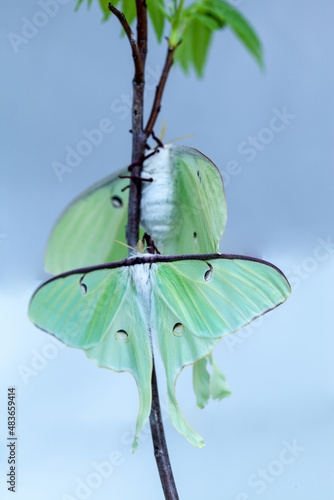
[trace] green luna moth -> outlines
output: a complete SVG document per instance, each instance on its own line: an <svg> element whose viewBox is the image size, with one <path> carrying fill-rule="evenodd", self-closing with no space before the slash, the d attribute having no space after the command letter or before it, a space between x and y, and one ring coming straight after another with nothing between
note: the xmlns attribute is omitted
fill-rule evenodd
<svg viewBox="0 0 334 500"><path fill-rule="evenodd" d="M219 242L222 236L226 221L226 203L221 176L216 166L205 156L196 150L188 147L171 145L166 145L144 162L142 176L153 180L153 182L142 182L141 226L153 239L161 254L170 255L217 253ZM123 191L129 183L129 179L122 179L118 176L129 174L126 169L108 177L81 194L64 212L56 223L48 242L45 259L45 269L52 274L59 274L79 267L95 265L116 261L127 257L128 252L126 248L118 244L115 240L126 242L125 233L128 211L128 190Z"/></svg>
<svg viewBox="0 0 334 500"><path fill-rule="evenodd" d="M70 346L83 349L88 357L95 361L98 365L118 371L128 371L132 373L138 385L140 403L133 446L134 451L138 444L138 436L149 416L151 408L152 342L156 339L164 363L167 380L169 411L171 421L177 430L197 447L203 446L203 439L189 427L181 413L175 395L175 385L177 377L184 366L200 361L207 356L224 335L234 332L254 319L284 302L290 293L290 287L285 277L278 268L267 262L242 256L213 254L199 255L167 256L135 253L133 256L118 262L74 270L52 278L37 289L32 298L29 309L29 317L40 328L52 334Z"/></svg>
<svg viewBox="0 0 334 500"><path fill-rule="evenodd" d="M170 255L216 253L226 222L226 203L222 179L219 171L212 161L195 149L182 146L166 145L145 161L143 165L142 177L154 180L142 183L141 216L141 225L152 237L161 254ZM119 178L129 173L125 169L106 178L83 193L66 209L57 222L48 241L45 260L46 270L56 275L79 267L103 264L127 258L128 249L114 241L126 242L125 231L128 213L128 190L122 191L129 184L129 180ZM203 388L195 381L208 381L205 393L219 399L230 394L223 375L216 364L211 381L204 362L194 365L194 387L198 406L203 408L209 397L203 398ZM215 391L210 391L210 385L216 387Z"/></svg>

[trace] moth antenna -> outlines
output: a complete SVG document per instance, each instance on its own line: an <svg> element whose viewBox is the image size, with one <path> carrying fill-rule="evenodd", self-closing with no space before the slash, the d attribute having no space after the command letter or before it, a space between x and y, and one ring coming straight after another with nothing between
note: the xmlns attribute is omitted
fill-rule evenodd
<svg viewBox="0 0 334 500"><path fill-rule="evenodd" d="M161 142L163 142L164 138L165 138L167 125L166 123L166 119L164 119L161 127L159 137Z"/></svg>
<svg viewBox="0 0 334 500"><path fill-rule="evenodd" d="M164 145L167 145L175 142L181 140L196 136L197 134L195 133L193 134L191 134L179 137L164 143Z"/></svg>
<svg viewBox="0 0 334 500"><path fill-rule="evenodd" d="M144 244L142 240L139 240L137 243L137 251L141 252L139 253L144 253Z"/></svg>
<svg viewBox="0 0 334 500"><path fill-rule="evenodd" d="M134 247L128 245L125 243L118 240L113 240L116 242L122 245L135 251L137 251L137 249L133 248Z"/></svg>

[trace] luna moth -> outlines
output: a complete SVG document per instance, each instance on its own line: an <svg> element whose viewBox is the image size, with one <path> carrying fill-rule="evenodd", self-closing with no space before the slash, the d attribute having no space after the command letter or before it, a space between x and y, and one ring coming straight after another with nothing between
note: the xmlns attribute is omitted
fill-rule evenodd
<svg viewBox="0 0 334 500"><path fill-rule="evenodd" d="M226 203L222 179L218 169L211 160L195 149L182 146L166 145L155 150L155 154L149 154L143 165L142 177L154 182L142 182L141 215L141 227L153 236L156 245L162 254L171 255L217 253L226 222ZM79 267L102 264L127 258L127 249L114 240L126 243L125 230L128 213L128 190L122 191L129 184L129 180L119 178L130 173L125 169L110 176L90 188L82 194L66 209L57 222L50 236L46 250L45 263L46 270L56 275ZM206 391L210 391L210 385L220 385L220 391L211 391L211 396L217 399L230 394L223 375L217 365L213 371L211 383L203 363L194 366L194 387L198 406L203 407L204 403L195 380L209 380Z"/></svg>
<svg viewBox="0 0 334 500"><path fill-rule="evenodd" d="M147 233L151 234L160 253L167 255L218 253L218 244L222 236L226 221L226 204L222 179L218 169L208 158L196 150L188 147L171 145L166 145L145 161L143 165L142 178L153 178L153 182L142 182L141 226ZM128 190L123 191L129 183L129 179L122 179L118 176L130 173L125 169L110 176L90 188L78 197L64 212L56 223L48 241L45 258L45 268L49 273L58 274L83 266L97 265L127 258L127 249L114 241L126 242L125 233L128 210Z"/></svg>
<svg viewBox="0 0 334 500"><path fill-rule="evenodd" d="M137 449L139 435L150 414L151 406L152 342L155 337L163 360L167 379L169 414L173 426L195 446L202 447L204 443L202 437L192 430L183 417L176 400L175 389L176 379L183 368L208 356L223 336L233 332L285 301L290 293L290 287L285 277L279 269L267 262L243 256L213 254L199 255L167 256L135 253L132 257L117 262L73 270L52 278L38 288L31 300L29 311L30 319L40 328L54 335L69 346L83 349L88 357L101 366L115 370L131 372L137 382L140 403L133 446L133 450Z"/></svg>

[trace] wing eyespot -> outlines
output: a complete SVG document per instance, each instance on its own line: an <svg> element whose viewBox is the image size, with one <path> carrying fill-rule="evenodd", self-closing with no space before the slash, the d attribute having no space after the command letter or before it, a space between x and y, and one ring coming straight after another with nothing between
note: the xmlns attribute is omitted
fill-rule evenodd
<svg viewBox="0 0 334 500"><path fill-rule="evenodd" d="M194 241L196 244L198 243L197 232L195 232L193 233Z"/></svg>
<svg viewBox="0 0 334 500"><path fill-rule="evenodd" d="M129 341L129 338L127 332L121 329L117 331L115 335L116 340L118 340L120 342L125 343Z"/></svg>
<svg viewBox="0 0 334 500"><path fill-rule="evenodd" d="M203 278L204 276L204 281L206 282L210 281L213 275L213 268L208 262L209 269L205 271L204 275Z"/></svg>
<svg viewBox="0 0 334 500"><path fill-rule="evenodd" d="M178 337L181 337L184 333L184 328L183 324L178 322L178 323L175 324L173 328L173 334Z"/></svg>
<svg viewBox="0 0 334 500"><path fill-rule="evenodd" d="M117 208L121 208L123 205L123 200L118 196L113 196L111 199L111 203L113 207Z"/></svg>

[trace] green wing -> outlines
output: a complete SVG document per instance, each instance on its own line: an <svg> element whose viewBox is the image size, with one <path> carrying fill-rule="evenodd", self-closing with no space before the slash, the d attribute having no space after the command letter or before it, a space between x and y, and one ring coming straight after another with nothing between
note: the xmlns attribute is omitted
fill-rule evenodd
<svg viewBox="0 0 334 500"><path fill-rule="evenodd" d="M128 174L126 170L114 174L84 192L66 209L53 228L46 250L45 263L46 270L54 274L62 273L72 269L120 260L127 257L127 249L114 240L125 242L125 230L128 212L128 191L121 191L130 181L119 179L120 174ZM166 239L159 247L162 254L171 255L206 253L216 253L226 222L226 204L222 179L216 166L205 156L196 150L188 147L171 145L167 147L173 173L175 190L171 201L174 207L174 212L177 216L177 225L173 224L173 237ZM153 240L155 231L153 226L152 233ZM201 369L195 365L194 370ZM197 385L194 384L196 394ZM155 161L153 156L150 161Z"/></svg>
<svg viewBox="0 0 334 500"><path fill-rule="evenodd" d="M229 334L244 326L263 313L267 312L286 300L291 290L287 281L282 273L270 264L245 258L228 258L223 256L209 261L195 260L185 260L152 265L153 281L152 317L151 321L158 338L158 343L166 370L170 417L174 426L195 446L203 446L203 440L186 423L177 404L175 393L176 379L184 366L194 363L203 357L209 355L214 345L219 342L222 336ZM204 380L203 392L199 402L204 405L207 398L207 384ZM215 383L212 387L213 392L218 392Z"/></svg>
<svg viewBox="0 0 334 500"><path fill-rule="evenodd" d="M133 449L134 451L138 445L137 438L149 416L151 407L151 392L152 352L146 324L144 320L145 314L139 301L131 279L129 279L129 267L95 270L86 274L74 272L64 277L53 278L44 284L34 293L29 308L29 317L38 327L54 335L69 346L82 348L88 357L95 361L99 366L119 371L130 371L137 382L140 403Z"/></svg>
<svg viewBox="0 0 334 500"><path fill-rule="evenodd" d="M173 146L170 151L171 161L176 172L175 193L174 201L178 218L178 233L170 239L168 244L161 253L171 255L215 253L219 252L219 243L225 227L227 216L225 194L222 179L219 171L211 160L195 149L183 146Z"/></svg>
<svg viewBox="0 0 334 500"><path fill-rule="evenodd" d="M193 385L196 398L198 408L204 408L210 398L219 400L232 394L228 387L225 376L223 374L218 364L213 359L212 352L208 357L208 358L212 367L212 373L211 376L207 369L207 358L202 358L193 365Z"/></svg>
<svg viewBox="0 0 334 500"><path fill-rule="evenodd" d="M129 183L129 179L118 179L120 174L130 174L127 170L116 173L93 186L78 197L62 214L53 229L47 245L45 260L45 267L48 272L55 274L66 272L72 269L122 260L127 257L127 249L114 241L126 242L125 227L127 223L129 190L122 191ZM226 205L223 185L219 171L209 159L194 149L181 146L169 146L169 157L175 177L175 190L171 201L177 214L177 232L159 247L161 253L167 255L175 255L201 253L217 253L218 244L223 232L226 220ZM151 235L154 240L154 226Z"/></svg>
<svg viewBox="0 0 334 500"><path fill-rule="evenodd" d="M122 189L129 184L129 179L118 179L120 174L127 174L127 171L121 171L110 176L90 188L82 194L67 207L54 226L48 242L45 257L45 269L52 274L57 274L81 267L90 266L120 260L128 256L127 249L119 244L114 239L125 242L125 227L127 222L129 190L122 192Z"/></svg>

